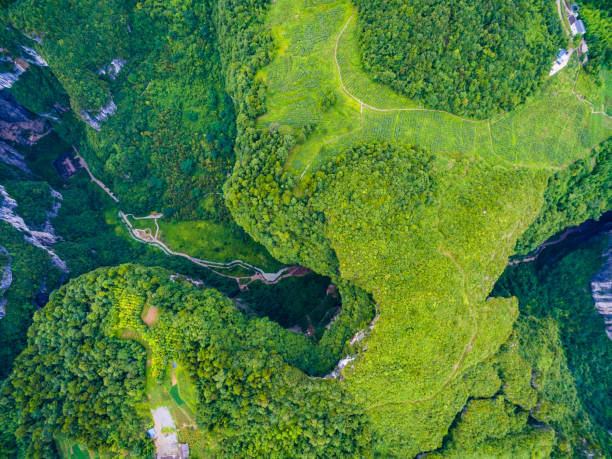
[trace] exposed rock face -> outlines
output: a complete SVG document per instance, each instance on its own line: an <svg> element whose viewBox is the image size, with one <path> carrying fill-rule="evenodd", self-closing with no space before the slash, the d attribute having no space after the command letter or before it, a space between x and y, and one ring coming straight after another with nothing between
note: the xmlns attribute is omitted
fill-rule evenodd
<svg viewBox="0 0 612 459"><path fill-rule="evenodd" d="M0 72L0 90L6 88L11 88L13 84L17 81L22 73L24 73L27 67L20 65L16 64L11 58L0 57L0 63L7 63L12 64L12 69L4 72Z"/></svg>
<svg viewBox="0 0 612 459"><path fill-rule="evenodd" d="M100 130L102 124L107 121L108 118L115 113L117 108L111 96L109 103L105 106L100 108L97 114L94 114L89 111L82 111L80 115L81 119L87 123L91 127L96 130Z"/></svg>
<svg viewBox="0 0 612 459"><path fill-rule="evenodd" d="M30 112L18 104L12 96L6 90L0 90L0 139L10 143L29 146L33 145L41 138L50 132L50 126L46 120Z"/></svg>
<svg viewBox="0 0 612 459"><path fill-rule="evenodd" d="M62 195L54 190L51 190L51 194L55 199L53 207L47 214L47 219L41 230L36 230L28 226L20 215L16 211L18 204L6 191L4 186L0 185L0 219L6 222L16 229L24 234L24 239L29 243L43 250L49 254L54 265L66 273L68 270L66 264L50 247L59 240L55 233L50 221L50 219L56 216L61 204Z"/></svg>
<svg viewBox="0 0 612 459"><path fill-rule="evenodd" d="M12 147L4 142L0 141L0 160L6 164L13 166L19 169L30 176L31 172L27 166L25 161L25 157L20 153Z"/></svg>
<svg viewBox="0 0 612 459"><path fill-rule="evenodd" d="M27 55L25 58L26 61L32 64L42 67L48 67L48 63L33 49L25 46L21 46L21 47Z"/></svg>
<svg viewBox="0 0 612 459"><path fill-rule="evenodd" d="M111 63L99 70L97 74L103 75L107 75L113 80L115 80L118 74L122 68L125 64L125 60L117 58L111 61Z"/></svg>
<svg viewBox="0 0 612 459"><path fill-rule="evenodd" d="M592 278L591 287L592 296L595 302L595 306L599 313L603 315L606 325L605 331L610 339L612 339L612 230L609 234L611 239L604 256L606 261L601 271Z"/></svg>
<svg viewBox="0 0 612 459"><path fill-rule="evenodd" d="M12 283L12 276L11 261L8 252L4 246L0 246L0 255L3 255L9 257L7 264L1 268L0 275L0 320L5 316L5 306L7 301L5 297L4 299L2 296Z"/></svg>
<svg viewBox="0 0 612 459"><path fill-rule="evenodd" d="M0 56L0 63L8 64L12 68L7 71L0 72L0 89L9 88L18 80L21 74L28 70L30 64L31 64L41 67L47 67L48 65L46 61L33 49L26 46L21 46L22 50L21 56Z"/></svg>

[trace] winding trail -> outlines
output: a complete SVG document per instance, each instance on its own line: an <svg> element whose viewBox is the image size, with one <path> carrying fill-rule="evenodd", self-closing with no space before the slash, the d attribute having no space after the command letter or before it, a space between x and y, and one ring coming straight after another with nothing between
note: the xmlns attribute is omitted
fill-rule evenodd
<svg viewBox="0 0 612 459"><path fill-rule="evenodd" d="M119 200L105 184L100 180L95 177L91 171L87 163L79 154L78 150L73 145L73 149L75 153L75 158L79 160L79 162L86 171L90 177L91 181L97 185L104 191L117 203L119 203Z"/></svg>
<svg viewBox="0 0 612 459"><path fill-rule="evenodd" d="M135 240L158 248L168 255L182 257L201 267L207 268L219 276L236 280L240 289L245 289L251 282L260 281L269 285L275 284L285 278L303 276L313 271L300 265L287 266L274 273L269 273L258 267L241 260L233 260L225 263L199 259L188 254L174 251L167 246L159 237L160 231L158 220L163 217L163 213L156 213L141 217L137 217L132 214L127 214L119 209L119 215L126 227L131 237ZM99 186L114 202L119 203L119 199L114 194L104 183L93 175L87 163L79 154L78 150L73 146L75 157L86 171L92 182ZM149 229L143 230L135 228L129 220L129 218L136 220L154 220L156 231L154 236ZM250 276L235 276L219 272L218 269L232 269L241 268L255 273Z"/></svg>
<svg viewBox="0 0 612 459"><path fill-rule="evenodd" d="M516 163L501 157L496 153L493 143L491 121L505 113L497 114L488 119L476 120L462 117L448 111L423 108L382 108L373 106L365 102L349 91L344 82L341 67L338 60L338 50L341 39L349 25L355 14L354 8L353 11L340 31L335 41L334 56L334 62L339 78L342 90L348 97L360 104L362 115L364 107L376 112L421 112L440 113L468 123L477 124L487 123L490 137L493 154L504 161L519 167L532 168L535 166ZM602 115L612 120L612 116L602 111L595 111L594 105L575 91L576 84L580 71L579 67L571 93L581 102L590 106L592 115ZM348 135L362 128L363 124L359 128L330 140L324 143L330 143L338 138ZM550 166L545 169L561 170L566 167L554 166ZM562 19L560 0L557 0L560 15Z"/></svg>
<svg viewBox="0 0 612 459"><path fill-rule="evenodd" d="M182 257L199 266L209 269L219 276L236 280L240 289L244 289L251 283L258 280L269 285L275 284L284 278L304 276L312 271L310 269L297 265L285 267L274 273L268 273L256 266L250 264L241 260L233 260L225 263L199 259L188 254L171 250L159 237L159 227L158 222L159 218L164 217L162 213L153 214L143 217L136 217L132 214L126 214L122 211L119 211L119 215L125 224L131 236L139 242L145 243L159 248L168 255ZM143 230L134 227L128 218L139 220L145 220L149 219L154 220L156 227L156 232L154 236L149 228ZM249 276L235 276L219 272L218 269L232 269L235 268L240 268L252 271L256 274Z"/></svg>
<svg viewBox="0 0 612 459"><path fill-rule="evenodd" d="M487 120L475 120L462 117L447 111L422 108L383 108L375 107L363 101L349 91L346 87L343 80L341 68L338 61L338 49L340 41L344 33L355 14L354 9L351 15L346 22L337 37L335 42L334 57L335 64L339 77L342 89L345 94L360 104L362 112L364 107L377 112L396 112L419 111L440 113L448 115L466 122L478 124L480 123L487 122Z"/></svg>
<svg viewBox="0 0 612 459"><path fill-rule="evenodd" d="M575 87L576 87L582 66L578 70L572 89L572 94L576 97L582 102L590 106L591 110L591 114L598 115L602 115L612 120L612 116L606 112L602 111L595 111L595 105L586 99L581 95L575 91Z"/></svg>

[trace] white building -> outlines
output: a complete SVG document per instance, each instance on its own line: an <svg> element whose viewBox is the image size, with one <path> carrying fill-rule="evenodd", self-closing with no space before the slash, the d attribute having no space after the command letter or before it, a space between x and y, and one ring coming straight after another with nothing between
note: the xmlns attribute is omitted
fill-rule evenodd
<svg viewBox="0 0 612 459"><path fill-rule="evenodd" d="M583 34L587 31L586 30L583 20L577 19L577 17L573 15L569 15L568 19L570 24L570 28L573 35Z"/></svg>

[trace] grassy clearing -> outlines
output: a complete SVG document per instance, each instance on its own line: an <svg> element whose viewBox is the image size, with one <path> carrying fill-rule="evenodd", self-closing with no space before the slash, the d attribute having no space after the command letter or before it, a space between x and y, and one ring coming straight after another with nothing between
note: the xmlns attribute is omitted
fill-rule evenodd
<svg viewBox="0 0 612 459"><path fill-rule="evenodd" d="M249 263L265 269L274 270L279 269L283 266L270 256L264 247L256 243L247 235L237 228L233 228L210 221L197 221L167 222L160 219L160 239L176 252L183 252L198 258L218 262L228 262L235 259L240 259Z"/></svg>
<svg viewBox="0 0 612 459"><path fill-rule="evenodd" d="M192 382L186 370L179 364L175 370L178 382L177 387L179 396L192 411L194 411L197 403L197 399L196 388Z"/></svg>

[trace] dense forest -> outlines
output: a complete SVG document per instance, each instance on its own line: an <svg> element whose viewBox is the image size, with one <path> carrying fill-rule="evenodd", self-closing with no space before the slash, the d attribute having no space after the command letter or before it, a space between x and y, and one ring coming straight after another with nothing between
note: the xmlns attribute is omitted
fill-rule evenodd
<svg viewBox="0 0 612 459"><path fill-rule="evenodd" d="M144 436L151 423L151 387L159 387L177 362L193 386L194 423L215 457L416 457L576 457L584 451L597 457L609 456L609 345L588 291L589 278L600 268L604 240L530 264L506 267L510 256L528 253L564 228L601 215L612 207L612 141L601 141L609 125L579 125L598 134L576 133L599 142L581 153L559 144L556 161L523 163L473 149L447 151L402 138L400 114L391 119L394 135L381 139L365 129L373 116L355 97L341 105L347 89L335 79L313 89L318 110L332 117L354 109L360 125L338 135L339 142L319 140L327 127L318 112L303 121L264 122L273 94L269 78L280 55L315 81L319 71L306 65L303 50L331 36L328 67L341 72L336 54L340 29L354 15L359 52L354 60L382 89L407 95L421 105L479 119L502 113L521 118L522 104L548 84L542 80L563 37L555 6L549 2L418 2L414 0L335 2L330 8L340 27L329 31L330 17L317 14L326 1L243 0L177 1L18 0L1 2L0 58L28 57L23 44L36 50L50 66L31 66L7 92L35 115L46 115L50 132L32 145L14 145L32 174L0 162L0 186L18 203L14 210L31 228L41 228L49 217L58 238L51 248L69 269L59 270L47 252L28 244L22 233L0 220L0 270L10 265L14 281L0 296L8 313L0 322L0 457L57 457L60 437L82 443L93 453L151 457L154 444ZM251 283L248 288L129 238L117 217L118 208L137 213L162 212L174 222L210 220L263 245L281 263L303 265L314 272L270 285ZM588 78L609 64L607 1L591 0L581 10L593 44L593 63L583 68ZM120 199L119 208L82 173L62 181L49 164L73 145ZM436 112L429 121L433 137L482 136L476 128L464 134L440 123ZM283 26L285 12L299 22L297 43ZM47 215L55 203L51 189L63 196L55 218ZM504 147L488 122L487 142ZM280 96L304 96L291 82ZM308 159L299 170L294 167L299 153ZM150 309L160 314L153 322L143 319Z"/></svg>
<svg viewBox="0 0 612 459"><path fill-rule="evenodd" d="M560 42L561 27L558 18L553 13L553 3L542 0L485 1L441 0L427 2L408 0L381 1L357 0L355 3L359 11L359 27L363 66L375 79L415 99L422 105L470 117L487 118L497 113L509 110L522 102L541 85Z"/></svg>
<svg viewBox="0 0 612 459"><path fill-rule="evenodd" d="M523 254L532 250L545 238L551 237L568 226L575 226L589 219L598 219L603 213L612 208L612 140L609 140L596 148L592 157L581 159L572 164L566 169L555 174L550 178L545 195L545 204L538 218L517 242L516 249L517 254Z"/></svg>
<svg viewBox="0 0 612 459"><path fill-rule="evenodd" d="M552 336L556 336L567 360L568 379L573 380L577 391L570 409L582 413L587 425L591 425L595 434L593 438L604 452L612 451L610 436L603 429L611 423L609 382L611 377L612 348L605 332L603 318L594 308L589 286L592 277L602 266L601 253L610 242L607 235L594 238L578 247L571 244L552 249L550 254L543 254L536 263L522 264L508 268L497 284L492 295L518 296L521 312L535 320L550 322L556 330ZM568 384L550 385L547 390L556 392L555 397L561 401L564 397L563 391ZM543 359L534 351L533 358ZM566 423L563 428L568 428L572 424ZM538 334L545 333L541 329Z"/></svg>
<svg viewBox="0 0 612 459"><path fill-rule="evenodd" d="M586 68L590 71L597 69L603 65L609 67L610 60L612 59L612 5L604 0L586 0L580 10L580 15L584 19L587 30L586 37L589 48L589 64Z"/></svg>
<svg viewBox="0 0 612 459"><path fill-rule="evenodd" d="M9 11L10 24L34 38L40 37L40 44L32 43L46 60L53 62L53 72L67 93L74 114L93 123L85 128L87 139L71 139L98 174L110 181L119 197L132 211L143 213L157 210L182 219L208 218L228 221L228 216L220 194L220 188L233 163L234 115L233 103L224 92L209 2L111 2L83 1L43 2L18 1ZM111 102L116 106L111 117L96 118L103 107L109 107Z"/></svg>
<svg viewBox="0 0 612 459"><path fill-rule="evenodd" d="M170 272L131 265L122 266L98 270L73 280L54 293L48 305L36 314L28 336L28 346L17 360L15 370L4 386L2 428L5 435L2 454L13 456L17 450L29 457L55 458L53 436L62 434L82 441L94 450L145 456L153 445L144 438L147 418L143 403L145 387L145 362L148 349L153 375L158 374L173 360L183 361L196 384L198 397L197 421L201 429L215 429L215 439L220 445L220 457L285 457L299 450L306 456L357 457L367 453L371 433L363 413L336 382L309 378L287 362L294 363L311 349L297 345L299 336L261 319L248 320L229 300L212 290L200 290L185 282L169 281ZM160 308L161 316L157 324L149 330L140 318L145 298L148 307ZM15 432L16 437L11 443L8 433Z"/></svg>

